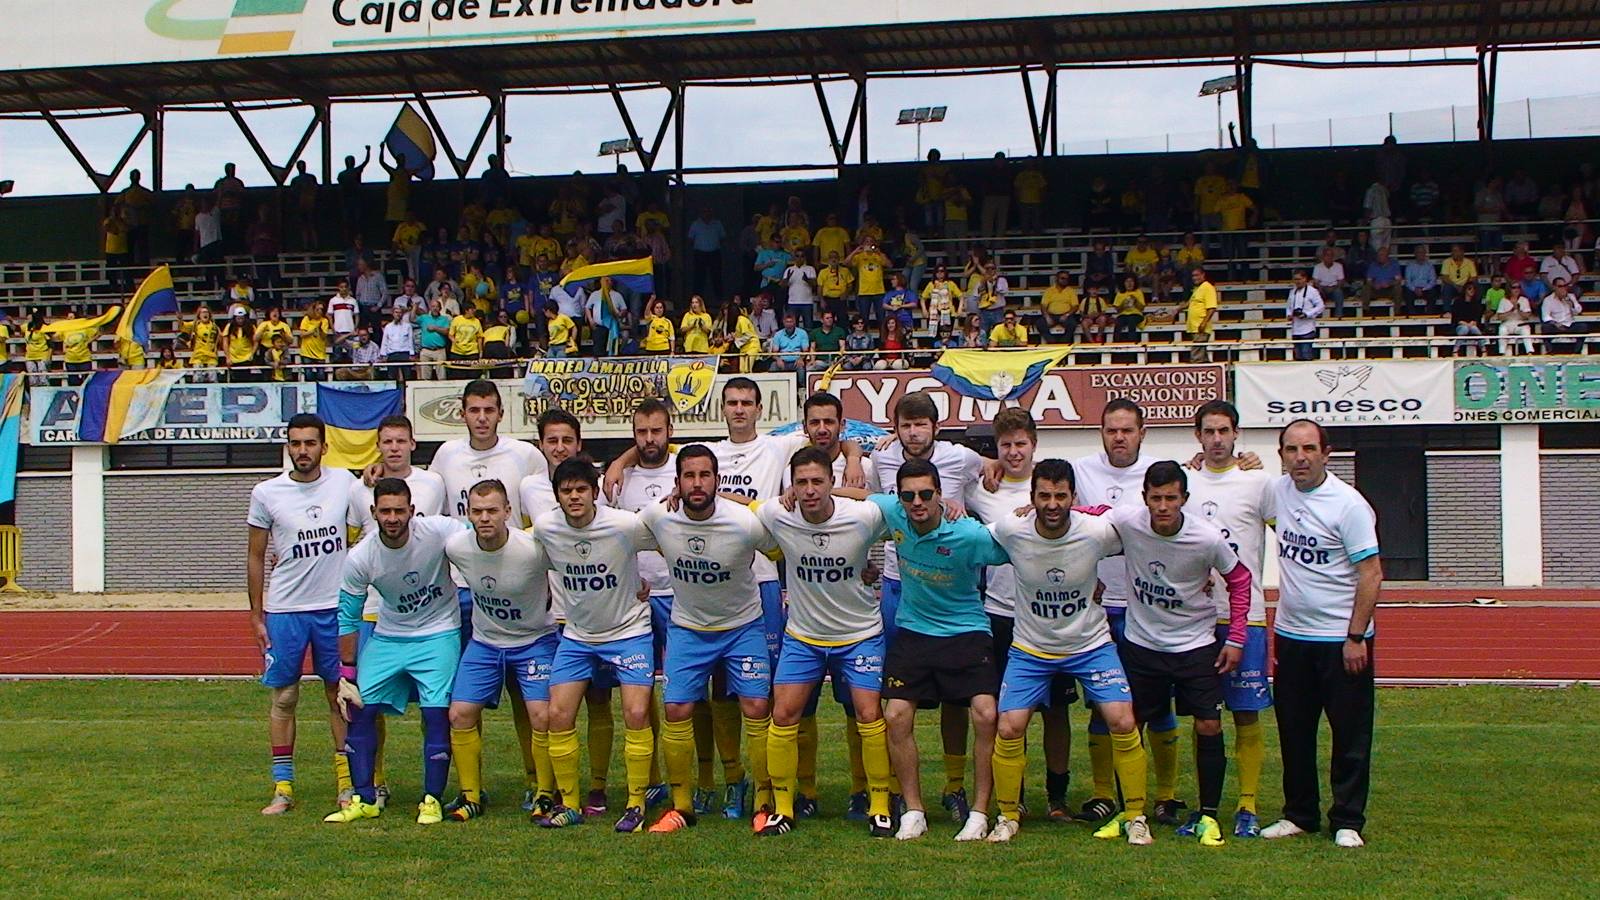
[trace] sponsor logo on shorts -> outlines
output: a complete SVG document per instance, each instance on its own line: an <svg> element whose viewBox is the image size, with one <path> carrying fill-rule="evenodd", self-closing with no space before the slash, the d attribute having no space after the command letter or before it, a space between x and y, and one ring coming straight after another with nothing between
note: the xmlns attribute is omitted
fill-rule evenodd
<svg viewBox="0 0 1600 900"><path fill-rule="evenodd" d="M875 654L858 654L852 659L852 667L856 672L868 674L876 674L882 672L883 656Z"/></svg>
<svg viewBox="0 0 1600 900"><path fill-rule="evenodd" d="M645 654L639 653L612 656L606 661L611 665L619 670L628 671L637 671L646 669L649 665Z"/></svg>

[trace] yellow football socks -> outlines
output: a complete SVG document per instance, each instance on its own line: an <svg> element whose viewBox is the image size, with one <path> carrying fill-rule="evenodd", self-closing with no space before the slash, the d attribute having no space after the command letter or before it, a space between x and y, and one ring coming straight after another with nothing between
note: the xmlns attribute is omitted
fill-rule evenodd
<svg viewBox="0 0 1600 900"><path fill-rule="evenodd" d="M1152 729L1147 731L1155 772L1157 801L1175 799L1177 778L1179 730L1175 728L1169 731L1156 731Z"/></svg>
<svg viewBox="0 0 1600 900"><path fill-rule="evenodd" d="M549 748L552 770L557 788L561 795L561 804L575 808L581 805L581 797L579 793L579 767L578 763L579 745L576 730L571 729L563 731L549 731Z"/></svg>
<svg viewBox="0 0 1600 900"><path fill-rule="evenodd" d="M997 737L993 753L994 790L1000 815L1014 821L1019 820L1018 808L1026 762L1023 737L1011 738Z"/></svg>
<svg viewBox="0 0 1600 900"><path fill-rule="evenodd" d="M1238 770L1239 792L1238 809L1256 813L1256 799L1264 756L1264 732L1260 721L1236 725L1236 766Z"/></svg>
<svg viewBox="0 0 1600 900"><path fill-rule="evenodd" d="M1112 799L1116 797L1114 779L1113 756L1113 744L1110 733L1101 734L1091 730L1088 735L1088 744L1092 773L1092 798Z"/></svg>
<svg viewBox="0 0 1600 900"><path fill-rule="evenodd" d="M767 742L766 753L774 800L774 808L777 813L792 818L794 814L794 800L798 761L798 725L781 726L774 723L770 726Z"/></svg>
<svg viewBox="0 0 1600 900"><path fill-rule="evenodd" d="M964 779L967 758L965 754L956 755L950 754L943 754L943 762L946 780L943 790L945 794L955 793L964 789Z"/></svg>
<svg viewBox="0 0 1600 900"><path fill-rule="evenodd" d="M638 729L625 728L624 752L628 794L627 806L643 809L645 805L645 797L649 782L651 762L654 755L654 743L652 731L647 727Z"/></svg>
<svg viewBox="0 0 1600 900"><path fill-rule="evenodd" d="M676 722L668 721L663 724L663 748L666 758L667 776L671 789L673 808L683 812L691 811L693 793L695 785L692 779L695 749L693 723L691 719Z"/></svg>
<svg viewBox="0 0 1600 900"><path fill-rule="evenodd" d="M525 703L517 700L511 704L513 719L524 766L526 789L535 789L537 784L537 770L531 742L532 726Z"/></svg>
<svg viewBox="0 0 1600 900"><path fill-rule="evenodd" d="M1116 777L1122 785L1124 806L1128 819L1144 814L1146 785L1148 776L1146 757L1137 732L1110 733L1112 762Z"/></svg>
<svg viewBox="0 0 1600 900"><path fill-rule="evenodd" d="M868 782L862 754L862 740L859 723L854 717L847 717L845 731L851 771L851 793L856 794L868 791Z"/></svg>
<svg viewBox="0 0 1600 900"><path fill-rule="evenodd" d="M352 789L353 785L351 777L348 757L343 753L335 752L333 757L337 788L338 791L343 792Z"/></svg>
<svg viewBox="0 0 1600 900"><path fill-rule="evenodd" d="M715 747L711 706L708 702L696 702L692 720L698 767L697 787L701 789L711 789L715 783L714 773Z"/></svg>
<svg viewBox="0 0 1600 900"><path fill-rule="evenodd" d="M608 694L604 703L588 703L587 732L591 790L604 791L607 786L613 748L615 725L611 700ZM555 748L552 742L552 754Z"/></svg>
<svg viewBox="0 0 1600 900"><path fill-rule="evenodd" d="M886 722L881 718L873 722L856 724L860 737L862 761L869 798L869 815L890 815L890 791L898 792L898 781L894 778L887 748Z"/></svg>
<svg viewBox="0 0 1600 900"><path fill-rule="evenodd" d="M798 744L797 793L813 799L817 798L817 760L819 739L817 722L815 716L801 718L798 727Z"/></svg>
<svg viewBox="0 0 1600 900"><path fill-rule="evenodd" d="M456 765L460 787L467 800L475 803L480 802L481 780L482 737L476 728L460 729L452 727L450 731L450 744L452 757Z"/></svg>
<svg viewBox="0 0 1600 900"><path fill-rule="evenodd" d="M746 773L740 757L740 737L742 726L742 716L737 700L720 699L711 701L714 741L722 763L725 784L735 784L743 780Z"/></svg>
<svg viewBox="0 0 1600 900"><path fill-rule="evenodd" d="M770 715L759 718L743 717L743 725L746 745L750 758L750 772L756 792L754 804L756 809L773 808L774 792L769 770L768 734L771 724Z"/></svg>
<svg viewBox="0 0 1600 900"><path fill-rule="evenodd" d="M530 734L530 744L535 766L536 776L535 790L539 796L553 796L556 789L554 774L551 766L550 747L550 732L536 730Z"/></svg>

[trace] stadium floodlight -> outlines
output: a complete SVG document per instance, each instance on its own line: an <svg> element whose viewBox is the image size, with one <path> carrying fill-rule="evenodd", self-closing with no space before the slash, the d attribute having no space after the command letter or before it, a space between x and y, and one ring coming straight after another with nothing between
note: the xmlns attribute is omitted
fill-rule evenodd
<svg viewBox="0 0 1600 900"><path fill-rule="evenodd" d="M900 110L897 117L896 125L915 125L917 132L917 158L922 158L921 127L925 124L936 124L944 121L948 110L948 106L938 106L910 108Z"/></svg>
<svg viewBox="0 0 1600 900"><path fill-rule="evenodd" d="M1228 75L1206 80L1201 86L1198 96L1202 97L1209 96L1216 96L1218 149L1223 149L1222 100L1223 94L1240 90L1239 78L1235 75Z"/></svg>
<svg viewBox="0 0 1600 900"><path fill-rule="evenodd" d="M632 152L637 148L634 140L630 138L615 140L609 140L601 143L597 155L601 157L608 156L619 156Z"/></svg>

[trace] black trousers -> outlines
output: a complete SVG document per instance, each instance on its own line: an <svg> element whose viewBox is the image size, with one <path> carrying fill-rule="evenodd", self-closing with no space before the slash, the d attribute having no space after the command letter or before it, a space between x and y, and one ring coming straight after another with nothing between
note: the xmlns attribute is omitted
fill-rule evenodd
<svg viewBox="0 0 1600 900"><path fill-rule="evenodd" d="M1317 642L1289 638L1274 634L1275 655L1274 700L1283 761L1284 817L1308 832L1320 831L1320 796L1317 763L1318 732L1321 718L1326 714L1332 733L1332 753L1329 770L1333 802L1328 814L1330 829L1363 830L1369 790L1375 699L1373 674L1375 649L1369 639L1369 666L1360 675L1348 675L1343 666L1343 642Z"/></svg>

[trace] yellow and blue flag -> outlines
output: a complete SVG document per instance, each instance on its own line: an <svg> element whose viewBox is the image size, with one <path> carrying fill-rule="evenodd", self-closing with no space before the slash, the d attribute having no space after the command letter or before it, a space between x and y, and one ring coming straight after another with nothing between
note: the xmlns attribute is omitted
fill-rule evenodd
<svg viewBox="0 0 1600 900"><path fill-rule="evenodd" d="M162 265L151 272L144 280L127 305L117 327L116 336L124 340L136 342L146 350L150 350L150 325L155 316L176 314L179 309L169 266Z"/></svg>
<svg viewBox="0 0 1600 900"><path fill-rule="evenodd" d="M1056 366L1069 353L1067 348L1007 350L960 349L944 351L931 368L932 376L947 387L964 396L985 400L1004 400L1009 396L1021 394L1032 388L1047 370Z"/></svg>
<svg viewBox="0 0 1600 900"><path fill-rule="evenodd" d="M435 175L434 160L436 153L434 136L425 120L407 103L402 108L384 140L385 145L398 164L415 172L419 180L432 180Z"/></svg>
<svg viewBox="0 0 1600 900"><path fill-rule="evenodd" d="M16 499L16 478L19 460L21 429L21 416L26 375L6 374L0 377L0 505L11 503Z"/></svg>
<svg viewBox="0 0 1600 900"><path fill-rule="evenodd" d="M560 285L564 287L575 284L588 289L602 277L609 277L614 286L627 289L640 294L648 294L654 292L653 277L653 262L651 257L647 256L638 259L618 260L575 268L560 280Z"/></svg>
<svg viewBox="0 0 1600 900"><path fill-rule="evenodd" d="M172 384L180 378L182 373L171 370L151 369L118 370L91 373L81 390L78 437L81 442L115 444L122 438L150 426L158 415Z"/></svg>
<svg viewBox="0 0 1600 900"><path fill-rule="evenodd" d="M49 322L39 328L40 332L58 337L77 330L98 330L111 323L120 315L123 307L115 306L97 317L60 319Z"/></svg>
<svg viewBox="0 0 1600 900"><path fill-rule="evenodd" d="M363 468L378 461L377 432L382 419L400 413L404 392L397 388L372 391L345 390L320 383L317 388L317 415L326 423L327 447L322 463L328 467L351 469Z"/></svg>

